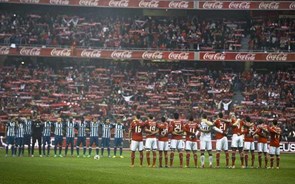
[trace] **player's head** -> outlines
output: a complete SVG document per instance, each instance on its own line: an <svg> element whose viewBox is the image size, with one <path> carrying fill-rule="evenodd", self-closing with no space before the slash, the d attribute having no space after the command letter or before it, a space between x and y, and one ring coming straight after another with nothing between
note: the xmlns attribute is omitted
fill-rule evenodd
<svg viewBox="0 0 295 184"><path fill-rule="evenodd" d="M277 119L274 119L272 123L274 123L272 124L276 126L278 123Z"/></svg>
<svg viewBox="0 0 295 184"><path fill-rule="evenodd" d="M141 117L141 115L140 114L136 114L136 119L140 119Z"/></svg>
<svg viewBox="0 0 295 184"><path fill-rule="evenodd" d="M151 121L153 118L154 118L152 114L149 114L148 117Z"/></svg>
<svg viewBox="0 0 295 184"><path fill-rule="evenodd" d="M259 119L257 122L258 125L260 125L264 123L262 119Z"/></svg>
<svg viewBox="0 0 295 184"><path fill-rule="evenodd" d="M110 123L110 119L108 117L105 122L107 123L105 124L109 124Z"/></svg>
<svg viewBox="0 0 295 184"><path fill-rule="evenodd" d="M218 115L219 118L223 118L223 113L221 112L219 112Z"/></svg>
<svg viewBox="0 0 295 184"><path fill-rule="evenodd" d="M162 123L166 122L166 118L165 117L161 117L161 122L164 122Z"/></svg>
<svg viewBox="0 0 295 184"><path fill-rule="evenodd" d="M174 113L174 119L178 120L179 118L179 114L178 113Z"/></svg>
<svg viewBox="0 0 295 184"><path fill-rule="evenodd" d="M251 120L252 119L248 116L245 117L246 122L250 122Z"/></svg>
<svg viewBox="0 0 295 184"><path fill-rule="evenodd" d="M207 115L205 114L203 114L202 117L203 119L207 119Z"/></svg>
<svg viewBox="0 0 295 184"><path fill-rule="evenodd" d="M57 122L59 123L63 120L60 118L61 117L57 118Z"/></svg>
<svg viewBox="0 0 295 184"><path fill-rule="evenodd" d="M189 116L188 120L191 122L194 121L194 117L192 116L193 115Z"/></svg>

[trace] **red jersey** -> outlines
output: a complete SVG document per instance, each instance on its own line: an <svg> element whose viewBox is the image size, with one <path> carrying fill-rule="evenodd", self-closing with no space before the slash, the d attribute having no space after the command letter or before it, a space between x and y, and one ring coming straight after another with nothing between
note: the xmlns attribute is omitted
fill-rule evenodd
<svg viewBox="0 0 295 184"><path fill-rule="evenodd" d="M270 136L270 146L277 147L281 146L280 145L280 135L275 132L281 132L281 129L278 127L273 126L269 128Z"/></svg>
<svg viewBox="0 0 295 184"><path fill-rule="evenodd" d="M220 120L220 119L216 119L218 120L215 120L215 126L224 132L227 132L228 126L228 124L227 123ZM218 139L220 139L224 137L224 134L217 132L215 134L215 138Z"/></svg>
<svg viewBox="0 0 295 184"><path fill-rule="evenodd" d="M244 126L243 128L243 132L242 132L244 135L244 141L247 142L254 142L254 138L253 134L256 130L256 126L254 125L250 127Z"/></svg>
<svg viewBox="0 0 295 184"><path fill-rule="evenodd" d="M145 129L146 128L151 131L156 131L156 122L152 121L147 121L145 125ZM156 135L155 134L151 135L147 132L146 137L147 138L156 138Z"/></svg>
<svg viewBox="0 0 295 184"><path fill-rule="evenodd" d="M173 131L175 132L179 132L183 131L184 125L184 123L183 122L178 120L175 120L171 122L171 128L173 133ZM182 139L182 135L173 135L172 133L172 139L180 140Z"/></svg>
<svg viewBox="0 0 295 184"><path fill-rule="evenodd" d="M268 132L264 131L263 129L269 130L268 129L270 128L265 124L261 124L263 125L259 125L257 128L258 142L261 143L267 143L268 137Z"/></svg>
<svg viewBox="0 0 295 184"><path fill-rule="evenodd" d="M164 123L157 124L157 128L159 129L159 136L158 140L161 141L165 141L165 142L169 140L168 136L169 132L169 124L166 122Z"/></svg>
<svg viewBox="0 0 295 184"><path fill-rule="evenodd" d="M145 123L140 120L133 120L130 127L132 135L132 140L137 141L143 141L143 137L142 132L145 126Z"/></svg>
<svg viewBox="0 0 295 184"><path fill-rule="evenodd" d="M241 129L244 124L244 122L240 120L240 123L237 124L237 126L232 126L232 131L234 131L231 133L236 134L241 134ZM236 119L232 119L232 125L237 121Z"/></svg>
<svg viewBox="0 0 295 184"><path fill-rule="evenodd" d="M189 123L185 125L184 126L184 130L186 133L186 141L190 141L195 142L197 141L197 138L195 134L196 134L197 130L198 128L199 130L199 127L197 123Z"/></svg>

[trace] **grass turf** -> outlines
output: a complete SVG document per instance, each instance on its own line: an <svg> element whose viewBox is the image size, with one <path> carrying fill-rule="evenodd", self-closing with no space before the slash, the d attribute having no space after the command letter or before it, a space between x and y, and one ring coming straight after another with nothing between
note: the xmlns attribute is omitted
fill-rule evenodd
<svg viewBox="0 0 295 184"><path fill-rule="evenodd" d="M146 168L146 160L144 160L144 167L139 168L139 154L136 155L136 163L134 168L130 168L130 159L129 152L124 152L125 158L110 158L104 157L99 160L95 160L93 158L78 158L74 157L58 158L49 157L42 158L36 157L32 158L28 157L9 157L5 158L3 149L0 149L0 184L13 183L13 184L20 183L24 184L29 183L69 183L73 184L80 183L99 183L103 184L108 183L126 183L130 184L134 183L138 184L145 183L159 183L163 184L180 183L192 183L196 184L201 183L237 183L241 184L246 183L265 183L269 184L276 183L294 183L295 175L295 155L291 154L281 154L281 167L279 170L273 169L242 169L238 168L234 169L224 169L226 168L215 169L177 168L179 165L177 153L176 155L175 168ZM224 156L222 153L222 166L224 166ZM206 161L208 161L208 157L206 154ZM240 162L237 159L237 166ZM257 157L256 162L257 165Z"/></svg>

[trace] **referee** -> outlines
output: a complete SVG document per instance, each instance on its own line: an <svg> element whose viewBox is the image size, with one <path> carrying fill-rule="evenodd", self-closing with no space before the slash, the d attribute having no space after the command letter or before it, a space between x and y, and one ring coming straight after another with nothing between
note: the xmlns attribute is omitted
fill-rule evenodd
<svg viewBox="0 0 295 184"><path fill-rule="evenodd" d="M38 144L39 152L40 157L42 157L41 148L41 139L42 135L43 127L44 126L41 121L40 115L37 115L36 119L34 121L33 119L32 126L32 136L33 140L32 147L32 157L34 157L34 146L36 142L36 140L38 140Z"/></svg>

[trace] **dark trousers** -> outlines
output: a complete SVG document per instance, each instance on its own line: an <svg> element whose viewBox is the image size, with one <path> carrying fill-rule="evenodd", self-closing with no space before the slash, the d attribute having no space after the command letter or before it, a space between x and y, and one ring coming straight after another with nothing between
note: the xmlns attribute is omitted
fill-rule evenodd
<svg viewBox="0 0 295 184"><path fill-rule="evenodd" d="M41 136L39 137L40 136L37 137L33 136L32 151L32 155L34 155L34 146L36 142L37 139L38 141L39 155L42 155L41 150Z"/></svg>

